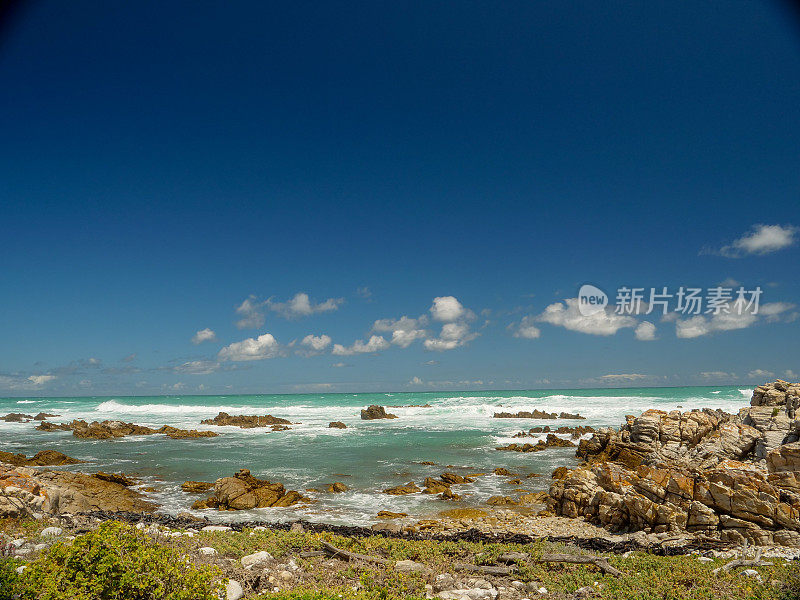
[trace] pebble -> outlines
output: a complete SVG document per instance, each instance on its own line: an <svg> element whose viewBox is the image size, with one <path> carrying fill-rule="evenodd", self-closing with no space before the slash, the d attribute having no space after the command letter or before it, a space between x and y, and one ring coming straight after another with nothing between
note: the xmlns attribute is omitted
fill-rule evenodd
<svg viewBox="0 0 800 600"><path fill-rule="evenodd" d="M15 570L17 574L22 574L27 567L27 565L24 565L17 567Z"/></svg>
<svg viewBox="0 0 800 600"><path fill-rule="evenodd" d="M230 579L226 586L226 600L240 600L244 596L244 592L242 586L238 581Z"/></svg>
<svg viewBox="0 0 800 600"><path fill-rule="evenodd" d="M763 581L760 575L757 570L751 569L746 569L741 572L741 575L748 577L754 578L755 579L760 583L764 582Z"/></svg>
<svg viewBox="0 0 800 600"><path fill-rule="evenodd" d="M40 532L40 536L58 536L63 533L63 529L59 527L47 527Z"/></svg>
<svg viewBox="0 0 800 600"><path fill-rule="evenodd" d="M212 525L202 527L201 531L208 532L219 532L230 531L233 529L228 526Z"/></svg>
<svg viewBox="0 0 800 600"><path fill-rule="evenodd" d="M198 549L199 553L206 556L213 556L217 555L217 551L212 547L202 547Z"/></svg>

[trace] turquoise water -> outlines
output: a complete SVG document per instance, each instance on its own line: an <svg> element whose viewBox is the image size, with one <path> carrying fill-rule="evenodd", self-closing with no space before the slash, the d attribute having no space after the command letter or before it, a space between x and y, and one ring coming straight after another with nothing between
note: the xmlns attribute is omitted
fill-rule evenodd
<svg viewBox="0 0 800 600"><path fill-rule="evenodd" d="M380 493L386 487L441 474L445 469L460 473L489 472L499 465L521 473L543 473L545 477L525 480L522 487L533 491L546 490L552 468L575 462L573 449L550 449L543 452L524 454L494 450L497 445L523 441L535 443L536 438L512 439L514 433L539 425L566 425L619 426L627 414L637 415L649 408L665 409L720 408L734 413L748 404L752 389L703 387L406 393L44 398L0 398L0 414L50 412L61 416L50 421L117 419L152 426L168 425L218 431L220 437L194 440L172 440L161 435L128 437L116 440L80 440L68 432L47 433L34 430L35 423L0 423L0 448L30 455L49 447L89 462L78 470L122 471L141 477L144 485L158 490L147 494L172 513L187 509L196 498L178 489L183 480L214 480L248 467L254 475L284 483L290 489L316 488L342 480L351 490L342 494L310 494L320 501L308 507L214 514L214 518L307 519L336 523L369 524L380 509L424 515L455 506L429 495L391 496ZM200 425L200 421L223 411L233 414L273 414L296 423L289 432ZM480 504L493 494L508 494L519 486L508 486L505 478L488 475L455 490L465 498L459 506ZM494 411L529 411L580 412L587 421L493 419ZM372 404L401 406L387 409L400 418L391 420L361 421L360 409ZM344 421L348 429L328 429L329 421ZM436 466L420 465L420 461L436 461ZM430 404L430 408L408 406Z"/></svg>

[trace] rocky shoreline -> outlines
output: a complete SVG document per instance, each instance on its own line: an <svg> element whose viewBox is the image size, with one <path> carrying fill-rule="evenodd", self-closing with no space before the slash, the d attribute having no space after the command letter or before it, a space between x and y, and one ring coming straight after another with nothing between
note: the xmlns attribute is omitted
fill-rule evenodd
<svg viewBox="0 0 800 600"><path fill-rule="evenodd" d="M486 474L444 471L441 475L384 489L389 495L428 494L455 502L455 509L414 518L402 513L385 512L369 532L396 535L450 536L472 531L491 536L578 537L621 543L631 540L647 548L667 542L675 547L756 545L800 548L800 424L796 413L800 405L800 385L779 381L756 388L750 406L734 415L717 410L672 411L647 410L639 417L630 416L619 429L585 427L534 427L513 437L547 434L537 444L512 444L496 449L526 453L573 446L580 439L575 455L584 462L575 468L559 467L546 494L517 488L517 496L495 495L479 507L465 506L454 487L471 483ZM43 451L30 458L9 453L0 453L0 516L11 517L95 513L109 514L126 513L156 514L159 508L123 474L89 474L45 468L81 462L54 451ZM181 489L188 493L206 493L207 497L193 503L193 510L230 511L289 506L320 501L271 481L257 479L246 469L212 482L185 482ZM160 433L179 438L218 433L164 427L157 429L115 421L53 425L42 418L39 427L71 431L75 436L103 439ZM242 427L285 428L289 421L275 416L220 415L203 423ZM362 410L364 420L395 417L377 405ZM493 475L509 477L507 484L520 486L525 477L499 466ZM349 487L338 481L324 488L330 494L345 493Z"/></svg>

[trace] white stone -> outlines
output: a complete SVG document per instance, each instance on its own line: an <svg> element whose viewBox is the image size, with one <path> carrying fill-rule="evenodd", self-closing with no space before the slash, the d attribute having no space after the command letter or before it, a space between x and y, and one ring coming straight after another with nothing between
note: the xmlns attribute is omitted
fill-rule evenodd
<svg viewBox="0 0 800 600"><path fill-rule="evenodd" d="M543 595L548 594L548 591L546 587L541 587L537 590L538 592L538 593Z"/></svg>
<svg viewBox="0 0 800 600"><path fill-rule="evenodd" d="M63 533L63 529L59 527L47 527L40 532L40 536L58 536Z"/></svg>
<svg viewBox="0 0 800 600"><path fill-rule="evenodd" d="M697 560L702 563L706 563L713 562L713 559L708 557L700 556L698 556Z"/></svg>
<svg viewBox="0 0 800 600"><path fill-rule="evenodd" d="M752 569L747 569L743 571L740 573L744 576L750 577L755 579L760 583L762 583L762 579L760 575L756 570Z"/></svg>
<svg viewBox="0 0 800 600"><path fill-rule="evenodd" d="M143 522L139 522L134 526L139 530L144 530L147 525Z"/></svg>
<svg viewBox="0 0 800 600"><path fill-rule="evenodd" d="M23 546L26 542L26 539L22 538L18 538L10 542L10 545L14 547L15 548L19 548Z"/></svg>
<svg viewBox="0 0 800 600"><path fill-rule="evenodd" d="M274 560L272 555L266 551L261 551L253 554L242 557L241 563L244 568L252 568L253 566L260 565L267 562Z"/></svg>
<svg viewBox="0 0 800 600"><path fill-rule="evenodd" d="M217 551L212 547L202 547L198 549L199 553L206 556L213 556L217 555Z"/></svg>
<svg viewBox="0 0 800 600"><path fill-rule="evenodd" d="M24 565L20 566L15 569L16 573L21 574L22 574L27 567L27 565Z"/></svg>
<svg viewBox="0 0 800 600"><path fill-rule="evenodd" d="M235 580L230 579L226 586L226 600L240 600L244 596L244 592L242 587L240 583Z"/></svg>
<svg viewBox="0 0 800 600"><path fill-rule="evenodd" d="M47 547L48 549L48 544L38 544L33 547L34 552L35 551L41 551L46 549Z"/></svg>
<svg viewBox="0 0 800 600"><path fill-rule="evenodd" d="M212 525L202 527L201 531L208 532L217 532L232 531L231 527L228 526Z"/></svg>

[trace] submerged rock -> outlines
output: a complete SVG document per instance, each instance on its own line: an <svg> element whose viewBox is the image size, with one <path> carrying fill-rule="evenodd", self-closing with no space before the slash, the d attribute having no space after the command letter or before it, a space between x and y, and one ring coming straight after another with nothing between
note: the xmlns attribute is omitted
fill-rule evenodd
<svg viewBox="0 0 800 600"><path fill-rule="evenodd" d="M376 405L372 405L367 408L361 410L361 419L364 420L389 419L399 418L395 415L387 412L383 406Z"/></svg>
<svg viewBox="0 0 800 600"><path fill-rule="evenodd" d="M181 489L186 492L191 493L203 493L208 491L214 488L214 483L210 482L191 481L187 481L181 484Z"/></svg>
<svg viewBox="0 0 800 600"><path fill-rule="evenodd" d="M553 434L548 434L546 440L540 440L535 444L528 444L530 443L521 444L513 443L506 446L495 448L498 450L505 451L526 452L536 452L545 450L549 448L558 447L575 447L575 444L568 440L559 437Z"/></svg>
<svg viewBox="0 0 800 600"><path fill-rule="evenodd" d="M334 428L343 429L347 428L346 424L340 421L334 421L329 423L328 428Z"/></svg>

